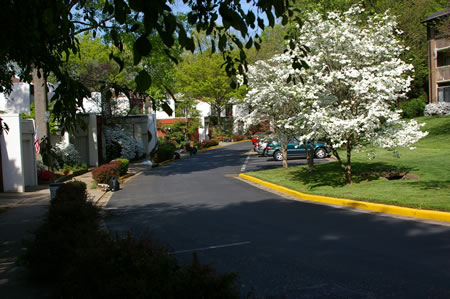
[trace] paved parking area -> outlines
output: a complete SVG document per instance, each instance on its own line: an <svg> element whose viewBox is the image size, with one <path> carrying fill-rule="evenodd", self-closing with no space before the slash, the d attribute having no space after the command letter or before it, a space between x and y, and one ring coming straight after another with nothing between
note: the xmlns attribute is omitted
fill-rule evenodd
<svg viewBox="0 0 450 299"><path fill-rule="evenodd" d="M248 153L248 159L246 159L246 165L241 168L241 172L247 172L264 170L273 169L277 168L282 167L282 162L274 160L273 157L267 157L261 156L257 153L250 149ZM288 158L288 163L289 167L293 166L306 165L307 161L306 158L291 157L293 158ZM328 162L330 159L315 159L316 164Z"/></svg>

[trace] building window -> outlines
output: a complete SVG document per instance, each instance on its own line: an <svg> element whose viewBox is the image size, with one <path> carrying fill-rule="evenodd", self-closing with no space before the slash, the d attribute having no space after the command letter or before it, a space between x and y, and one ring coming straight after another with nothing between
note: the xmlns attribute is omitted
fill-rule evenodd
<svg viewBox="0 0 450 299"><path fill-rule="evenodd" d="M438 102L449 102L450 104L450 82L445 82L447 83L442 83L438 85Z"/></svg>
<svg viewBox="0 0 450 299"><path fill-rule="evenodd" d="M227 117L232 117L233 115L233 105L231 104L227 104L225 107L226 118Z"/></svg>
<svg viewBox="0 0 450 299"><path fill-rule="evenodd" d="M450 65L450 49L446 49L445 51L438 51L437 54L437 66L439 67L446 66Z"/></svg>

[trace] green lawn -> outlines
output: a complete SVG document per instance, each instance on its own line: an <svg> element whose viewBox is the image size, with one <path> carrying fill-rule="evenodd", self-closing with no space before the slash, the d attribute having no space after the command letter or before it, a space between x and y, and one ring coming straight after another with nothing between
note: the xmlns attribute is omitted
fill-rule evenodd
<svg viewBox="0 0 450 299"><path fill-rule="evenodd" d="M420 117L417 121L426 123L424 130L428 131L429 135L416 144L414 150L400 149L400 158L394 157L392 153L382 149L378 149L376 158L370 161L365 153L354 153L352 158L353 176L354 183L346 186L344 175L337 161L319 165L316 165L317 171L312 174L308 173L307 168L303 166L292 167L287 169L280 168L266 171L252 172L246 174L305 193L352 199L424 209L450 211L450 116L443 117ZM419 179L405 180L393 180L379 179L382 173L406 172L417 175Z"/></svg>

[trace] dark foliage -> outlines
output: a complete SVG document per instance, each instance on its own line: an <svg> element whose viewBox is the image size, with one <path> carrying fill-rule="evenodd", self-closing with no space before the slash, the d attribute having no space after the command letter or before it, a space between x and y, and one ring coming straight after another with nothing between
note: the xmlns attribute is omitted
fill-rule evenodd
<svg viewBox="0 0 450 299"><path fill-rule="evenodd" d="M139 240L129 235L125 238L114 237L98 228L99 210L86 199L85 185L76 183L62 185L57 191L56 198L52 202L44 224L37 230L34 240L28 243L26 252L21 258L21 263L29 268L32 278L51 286L54 298L218 298L238 298L238 291L235 274L218 274L212 266L200 264L195 256L192 265L183 265L169 252L168 248L150 240Z"/></svg>
<svg viewBox="0 0 450 299"><path fill-rule="evenodd" d="M247 136L241 135L236 135L232 137L232 141L236 142L237 141L241 141L247 139Z"/></svg>
<svg viewBox="0 0 450 299"><path fill-rule="evenodd" d="M120 144L118 142L114 141L110 142L112 143L107 143L106 148L106 157L107 161L111 161L121 156L121 152L122 148Z"/></svg>
<svg viewBox="0 0 450 299"><path fill-rule="evenodd" d="M212 140L204 140L202 143L202 147L205 148L206 148L218 145L219 143L219 141L215 139L210 139Z"/></svg>
<svg viewBox="0 0 450 299"><path fill-rule="evenodd" d="M120 175L120 170L122 166L122 162L118 161L112 161L111 163L105 164L93 169L92 172L93 179L98 183L108 183L112 177L113 176L119 177Z"/></svg>
<svg viewBox="0 0 450 299"><path fill-rule="evenodd" d="M422 98L424 97L418 97L420 98L413 99L409 101L402 103L399 107L402 111L402 117L405 118L413 118L423 116L426 104L426 101Z"/></svg>
<svg viewBox="0 0 450 299"><path fill-rule="evenodd" d="M161 143L158 145L158 149L153 153L153 161L157 163L161 163L161 162L169 160L173 158L175 150L176 150L176 145L172 142L167 142L165 143Z"/></svg>
<svg viewBox="0 0 450 299"><path fill-rule="evenodd" d="M118 158L114 160L117 161L121 162L120 171L120 176L121 176L125 175L128 171L129 165L129 160L124 158Z"/></svg>

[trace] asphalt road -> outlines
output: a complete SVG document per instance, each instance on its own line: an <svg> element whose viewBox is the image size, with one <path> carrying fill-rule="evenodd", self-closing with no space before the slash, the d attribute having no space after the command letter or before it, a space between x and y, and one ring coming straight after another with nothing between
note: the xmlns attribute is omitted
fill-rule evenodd
<svg viewBox="0 0 450 299"><path fill-rule="evenodd" d="M197 251L201 262L213 264L219 271L237 272L240 278L241 294L275 298L450 298L450 227L326 206L293 201L255 187L239 180L235 177L241 170L246 159L246 170L280 166L279 162L251 155L248 159L249 143L242 143L197 154L151 170L131 180L113 195L108 205L112 215L106 219L107 226L113 231L124 234L130 231L138 237L148 237L168 244L180 258L189 261L193 251ZM304 159L292 163L305 163Z"/></svg>

